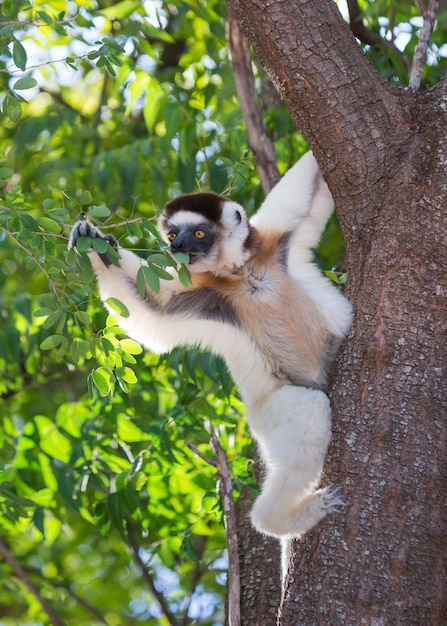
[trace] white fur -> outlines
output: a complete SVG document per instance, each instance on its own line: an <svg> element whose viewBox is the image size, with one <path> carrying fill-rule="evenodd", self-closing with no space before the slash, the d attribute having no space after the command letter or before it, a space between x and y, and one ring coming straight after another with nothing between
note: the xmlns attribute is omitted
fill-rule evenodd
<svg viewBox="0 0 447 626"><path fill-rule="evenodd" d="M303 216L307 215L314 196L316 179L321 176L316 162L312 153L308 152L290 169L286 173L274 188L270 192L256 213L249 221L260 230L267 230L281 233L294 230Z"/></svg>
<svg viewBox="0 0 447 626"><path fill-rule="evenodd" d="M250 221L259 231L276 232L294 231L290 246L288 261L289 272L314 301L326 320L330 331L337 337L343 338L350 327L352 318L352 306L330 280L323 276L313 261L313 250L318 244L323 230L334 208L333 200L329 190L320 173L313 154L309 151L289 170L269 194L260 208Z"/></svg>
<svg viewBox="0 0 447 626"><path fill-rule="evenodd" d="M192 345L211 349L224 357L245 402L250 429L258 443L267 471L261 494L255 503L251 515L254 526L262 532L283 538L283 575L287 567L290 540L308 531L329 512L339 510L344 502L339 490L317 489L331 435L331 411L328 397L321 390L293 386L275 377L258 345L238 326L216 321L190 318L179 313L169 316L152 310L137 296L129 278L135 281L138 270L145 261L126 250L119 248L120 268L113 265L106 267L96 253L91 252L90 257L97 276L102 299L117 298L125 303L130 313L129 318L121 318L113 311L123 329L150 350L158 353L167 352L177 346ZM312 262L311 248L315 247L333 208L332 198L312 155L308 153L288 172L268 196L251 222L261 234L292 232L288 257L288 274L310 297L323 317L331 334L340 339L347 333L351 319L351 306L332 283L326 279ZM251 253L243 246L249 229L242 207L228 200L223 207L222 225L225 242L217 270L211 265L208 270L223 275L244 264ZM166 305L174 293L185 289L175 275L174 281L161 281L161 293L153 296L162 305ZM204 218L199 214L180 211L169 221L177 223L196 223ZM240 223L233 218L235 210L239 211L242 219Z"/></svg>
<svg viewBox="0 0 447 626"><path fill-rule="evenodd" d="M222 223L226 239L222 252L219 258L219 272L213 272L221 275L225 275L244 264L250 256L251 252L245 249L243 245L248 235L249 230L247 218L244 209L237 203L230 201L225 201L222 210ZM241 220L239 224L235 217L236 210L240 214Z"/></svg>

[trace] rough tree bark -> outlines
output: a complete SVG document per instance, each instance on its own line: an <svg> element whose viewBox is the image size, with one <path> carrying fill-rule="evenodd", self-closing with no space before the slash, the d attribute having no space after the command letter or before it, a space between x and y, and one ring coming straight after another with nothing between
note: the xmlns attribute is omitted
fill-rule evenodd
<svg viewBox="0 0 447 626"><path fill-rule="evenodd" d="M425 93L385 83L364 56L331 0L229 0L229 5L254 46L259 59L285 101L297 125L314 152L335 199L346 240L349 276L348 295L356 308L353 328L341 351L331 381L334 415L334 437L328 457L324 482L342 485L351 505L345 515L332 516L295 545L278 623L282 626L344 625L447 625L446 555L447 551L446 467L447 365L446 178L447 156L447 79ZM246 623L263 625L263 615Z"/></svg>

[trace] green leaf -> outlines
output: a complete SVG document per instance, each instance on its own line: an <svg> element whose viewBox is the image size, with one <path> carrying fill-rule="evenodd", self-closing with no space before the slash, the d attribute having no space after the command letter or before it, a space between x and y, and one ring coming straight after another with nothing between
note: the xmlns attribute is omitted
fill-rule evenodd
<svg viewBox="0 0 447 626"><path fill-rule="evenodd" d="M2 109L11 120L11 121L16 122L19 120L22 114L22 108L20 103L14 97L9 94L7 94L2 105Z"/></svg>
<svg viewBox="0 0 447 626"><path fill-rule="evenodd" d="M82 324L88 326L90 325L92 321L90 315L87 313L83 311L75 311L74 315L77 320Z"/></svg>
<svg viewBox="0 0 447 626"><path fill-rule="evenodd" d="M151 79L148 83L143 110L143 114L146 127L149 132L152 132L154 126L163 103L166 99L166 95L163 88L161 86L155 79Z"/></svg>
<svg viewBox="0 0 447 626"><path fill-rule="evenodd" d="M115 3L108 7L96 12L101 15L102 15L108 19L115 19L119 20L127 18L134 12L139 10L141 6L140 2L136 0L124 0L121 2Z"/></svg>
<svg viewBox="0 0 447 626"><path fill-rule="evenodd" d="M92 374L93 381L98 390L103 397L108 396L111 392L113 388L113 383L115 382L115 378L112 371L108 368L104 367L100 367L93 371Z"/></svg>
<svg viewBox="0 0 447 626"><path fill-rule="evenodd" d="M58 488L60 494L65 501L75 508L79 508L79 503L74 496L75 496L75 483L73 475L66 469L64 468L57 474L57 478Z"/></svg>
<svg viewBox="0 0 447 626"><path fill-rule="evenodd" d="M120 440L130 443L150 440L150 435L139 428L131 421L123 415L119 415L117 421L117 433Z"/></svg>
<svg viewBox="0 0 447 626"><path fill-rule="evenodd" d="M109 244L106 240L99 238L93 238L91 244L93 249L99 254L105 254L108 249Z"/></svg>
<svg viewBox="0 0 447 626"><path fill-rule="evenodd" d="M30 77L25 77L16 81L13 86L13 89L18 90L25 90L30 89L36 86L37 82L34 78Z"/></svg>
<svg viewBox="0 0 447 626"><path fill-rule="evenodd" d="M95 206L90 208L88 212L88 215L95 218L106 217L110 216L111 215L111 211L105 206L99 205L101 206Z"/></svg>
<svg viewBox="0 0 447 626"><path fill-rule="evenodd" d="M82 206L89 205L92 203L93 199L91 194L90 191L86 190L81 193L81 194L79 198L79 202Z"/></svg>
<svg viewBox="0 0 447 626"><path fill-rule="evenodd" d="M175 39L165 30L153 26L147 19L142 26L144 32L147 37L152 40L156 40L163 41L167 43L175 43Z"/></svg>
<svg viewBox="0 0 447 626"><path fill-rule="evenodd" d="M343 273L330 270L324 272L325 275L329 278L335 283L338 284L346 284L348 278L348 274L347 273Z"/></svg>
<svg viewBox="0 0 447 626"><path fill-rule="evenodd" d="M14 173L14 170L10 168L6 167L0 167L0 179L7 179L12 177Z"/></svg>
<svg viewBox="0 0 447 626"><path fill-rule="evenodd" d="M143 350L140 344L134 340L129 338L125 338L125 339L120 340L119 344L124 352L131 354L140 354Z"/></svg>
<svg viewBox="0 0 447 626"><path fill-rule="evenodd" d="M192 156L195 152L196 140L196 128L194 122L189 122L186 126L182 128L179 134L179 154L181 162L186 165L191 161Z"/></svg>
<svg viewBox="0 0 447 626"><path fill-rule="evenodd" d="M54 422L46 416L39 415L34 418L34 420L40 439L40 446L43 452L44 452L50 456L64 462L68 462L70 456L71 446L69 441L59 430Z"/></svg>
<svg viewBox="0 0 447 626"><path fill-rule="evenodd" d="M38 217L37 219L37 223L38 223L42 230L47 231L51 233L60 233L61 229L61 226L54 220L50 218L46 217Z"/></svg>
<svg viewBox="0 0 447 626"><path fill-rule="evenodd" d="M15 40L13 46L13 60L16 66L21 70L25 70L27 59L27 54L25 49L19 41Z"/></svg>
<svg viewBox="0 0 447 626"><path fill-rule="evenodd" d="M189 254L181 252L177 252L172 254L172 255L176 262L180 264L185 265L189 264L190 260L190 258Z"/></svg>
<svg viewBox="0 0 447 626"><path fill-rule="evenodd" d="M172 267L176 267L175 260L167 253L163 254L161 253L154 253L149 256L148 260L151 264L155 264L162 267L166 267L168 266Z"/></svg>
<svg viewBox="0 0 447 626"><path fill-rule="evenodd" d="M45 198L43 202L43 207L45 211L53 210L57 203L57 200L53 198Z"/></svg>
<svg viewBox="0 0 447 626"><path fill-rule="evenodd" d="M69 67L76 71L78 71L78 67L76 65L76 59L72 57L67 57L65 60L65 61Z"/></svg>
<svg viewBox="0 0 447 626"><path fill-rule="evenodd" d="M49 14L44 11L41 10L37 12L41 20L47 24L48 25L52 25L54 20L53 19Z"/></svg>
<svg viewBox="0 0 447 626"><path fill-rule="evenodd" d="M112 493L107 499L107 508L110 520L113 526L119 531L121 535L124 535L124 526L125 514L121 499L120 494L116 493Z"/></svg>
<svg viewBox="0 0 447 626"><path fill-rule="evenodd" d="M40 348L43 350L49 350L57 347L61 345L65 338L64 336L55 334L50 336L43 340L40 344Z"/></svg>
<svg viewBox="0 0 447 626"><path fill-rule="evenodd" d="M160 282L159 278L155 272L149 267L143 264L138 271L137 276L137 285L142 296L143 297L146 290L146 284L155 293L159 293L160 289ZM140 289L140 288L143 284L144 288L143 294Z"/></svg>
<svg viewBox="0 0 447 626"><path fill-rule="evenodd" d="M183 286L187 288L191 285L191 275L188 269L183 265L180 268L178 273L179 279Z"/></svg>
<svg viewBox="0 0 447 626"><path fill-rule="evenodd" d="M116 374L117 378L123 380L128 383L131 384L135 384L138 380L136 376L134 371L131 368L127 367L122 367L124 368L119 368L116 370Z"/></svg>
<svg viewBox="0 0 447 626"><path fill-rule="evenodd" d="M117 52L121 54L125 52L125 49L115 40L109 37L104 37L102 41L105 44L109 47L113 49Z"/></svg>
<svg viewBox="0 0 447 626"><path fill-rule="evenodd" d="M35 310L34 312L34 316L37 317L45 317L51 314L52 312L52 310L48 308L44 307L42 307L40 308Z"/></svg>
<svg viewBox="0 0 447 626"><path fill-rule="evenodd" d="M105 300L106 304L122 317L127 318L130 314L128 309L125 304L118 299L116 298L112 298L112 297Z"/></svg>
<svg viewBox="0 0 447 626"><path fill-rule="evenodd" d="M143 234L142 230L138 224L134 222L129 222L126 224L126 228L130 236L136 237L139 239L143 238Z"/></svg>
<svg viewBox="0 0 447 626"><path fill-rule="evenodd" d="M92 243L92 239L89 237L79 237L76 241L75 245L76 249L80 252L87 252L91 247Z"/></svg>
<svg viewBox="0 0 447 626"><path fill-rule="evenodd" d="M164 280L173 280L174 276L168 272L157 265L151 263L150 266L151 270L155 272L157 276Z"/></svg>

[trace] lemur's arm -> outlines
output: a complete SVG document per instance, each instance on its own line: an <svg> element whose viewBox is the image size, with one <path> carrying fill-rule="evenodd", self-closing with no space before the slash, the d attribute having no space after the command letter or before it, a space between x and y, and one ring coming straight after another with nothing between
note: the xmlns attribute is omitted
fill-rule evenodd
<svg viewBox="0 0 447 626"><path fill-rule="evenodd" d="M299 243L304 248L311 249L317 245L324 226L333 210L333 200L328 188L323 179L319 170L318 165L312 153L308 152L290 169L270 192L257 212L250 221L260 232L283 234L287 232L296 232L295 243Z"/></svg>
<svg viewBox="0 0 447 626"><path fill-rule="evenodd" d="M110 234L105 235L88 221L78 221L72 229L69 241L69 247L75 247L77 239L81 237L99 238L105 240L117 251L119 258L119 266L114 265L105 254L100 254L91 249L88 254L97 279L101 298L110 312L117 320L120 326L130 335L136 338L151 350L158 353L171 350L177 344L167 324L168 316L164 310L165 305L171 301L173 295L185 289L175 275L172 281L161 281L160 293L155 294L147 286L144 300L140 296L136 284L138 272L142 266L147 265L146 261L130 251L119 246L115 238ZM130 313L127 317L121 316L107 302L110 297L123 302ZM153 328L159 329L155 332L147 332Z"/></svg>
<svg viewBox="0 0 447 626"><path fill-rule="evenodd" d="M113 265L106 255L91 250L88 254L97 278L101 299L124 331L151 351L157 353L166 353L178 346L196 345L207 347L218 343L224 324L232 338L235 332L234 312L226 297L209 288L184 287L173 269L173 280L160 280L160 292L156 294L147 287L143 299L138 291L136 283L138 271L142 266L147 265L146 261L128 250L120 247L113 236L104 234L88 222L82 220L73 227L69 242L69 247L74 247L78 238L84 236L105 239L115 248L119 256L119 266ZM128 311L128 316L120 315L106 302L111 298L117 299L123 303ZM217 352L222 353L220 345Z"/></svg>

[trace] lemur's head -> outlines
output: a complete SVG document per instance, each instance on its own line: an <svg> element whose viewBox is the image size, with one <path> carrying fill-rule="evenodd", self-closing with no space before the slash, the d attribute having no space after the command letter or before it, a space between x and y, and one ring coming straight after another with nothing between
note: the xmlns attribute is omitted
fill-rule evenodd
<svg viewBox="0 0 447 626"><path fill-rule="evenodd" d="M191 272L209 272L222 275L230 273L243 265L252 253L249 242L251 229L244 211L240 205L214 193L194 193L180 196L167 204L159 219L159 228L163 237L170 246L171 252L184 252L189 254L190 260L188 266Z"/></svg>

